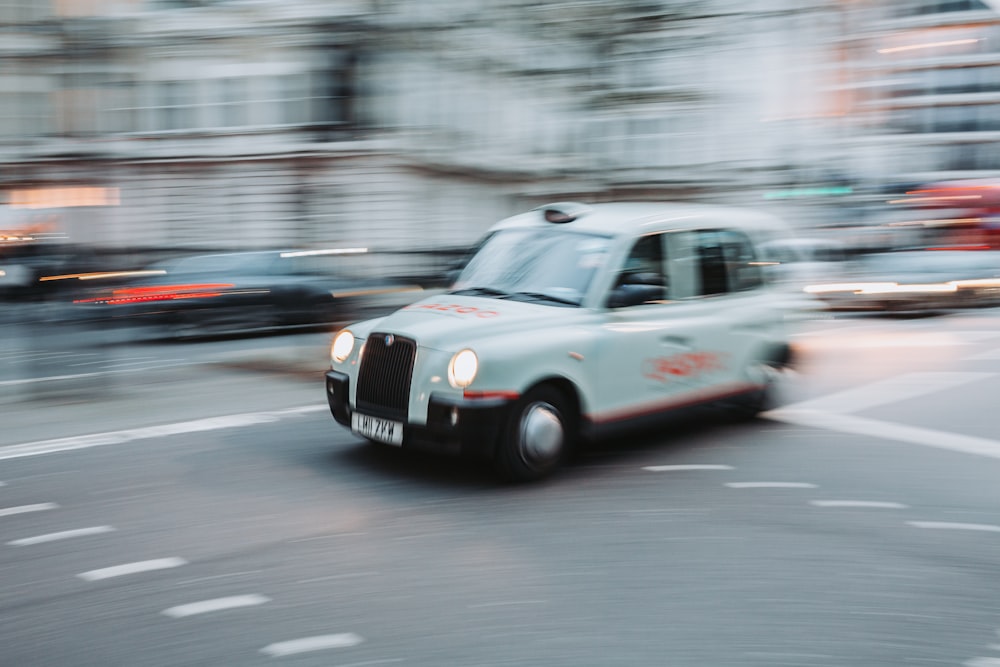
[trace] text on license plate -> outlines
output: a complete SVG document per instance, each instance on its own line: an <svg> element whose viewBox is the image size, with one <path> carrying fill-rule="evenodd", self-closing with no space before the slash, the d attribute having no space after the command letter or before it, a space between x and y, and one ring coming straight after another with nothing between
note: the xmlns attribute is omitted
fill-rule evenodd
<svg viewBox="0 0 1000 667"><path fill-rule="evenodd" d="M373 440L398 446L402 445L403 433L403 423L361 414L354 412L352 416L352 431L356 434Z"/></svg>

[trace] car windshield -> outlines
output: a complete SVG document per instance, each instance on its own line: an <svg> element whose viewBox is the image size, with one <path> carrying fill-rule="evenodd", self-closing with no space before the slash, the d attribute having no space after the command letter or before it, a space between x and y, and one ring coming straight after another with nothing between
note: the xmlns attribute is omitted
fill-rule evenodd
<svg viewBox="0 0 1000 667"><path fill-rule="evenodd" d="M504 229L488 237L461 273L451 289L453 293L542 302L558 305L580 305L593 277L605 261L611 241L609 237L550 228Z"/></svg>

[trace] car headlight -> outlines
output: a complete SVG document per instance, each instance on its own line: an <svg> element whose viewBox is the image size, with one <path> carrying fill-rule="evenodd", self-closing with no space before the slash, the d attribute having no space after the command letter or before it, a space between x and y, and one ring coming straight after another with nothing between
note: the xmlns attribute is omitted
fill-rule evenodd
<svg viewBox="0 0 1000 667"><path fill-rule="evenodd" d="M354 334L349 329L343 329L334 338L331 348L331 359L336 362L344 362L350 355L353 350L355 342Z"/></svg>
<svg viewBox="0 0 1000 667"><path fill-rule="evenodd" d="M473 382L478 370L478 359L475 353L470 349L463 349L455 354L449 363L448 370L448 379L450 384L457 388L464 388Z"/></svg>

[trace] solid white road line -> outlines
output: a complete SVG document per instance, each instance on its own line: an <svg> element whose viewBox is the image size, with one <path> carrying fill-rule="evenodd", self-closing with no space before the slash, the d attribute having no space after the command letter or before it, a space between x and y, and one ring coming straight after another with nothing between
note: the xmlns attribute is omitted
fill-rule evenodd
<svg viewBox="0 0 1000 667"><path fill-rule="evenodd" d="M200 614L264 604L271 600L267 597L255 594L232 596L207 600L175 606L164 610L162 614L174 618L181 618Z"/></svg>
<svg viewBox="0 0 1000 667"><path fill-rule="evenodd" d="M325 405L312 405L282 410L239 414L201 419L162 425L25 443L0 447L0 460L34 456L57 452L128 443L139 440L231 428L236 428L259 424L276 422L284 418L330 409Z"/></svg>
<svg viewBox="0 0 1000 667"><path fill-rule="evenodd" d="M958 452L1000 459L1000 441L893 423L849 415L827 413L813 410L801 410L793 408L782 408L765 414L766 418L781 422L852 434L905 442Z"/></svg>
<svg viewBox="0 0 1000 667"><path fill-rule="evenodd" d="M812 410L830 413L849 413L898 402L949 389L972 382L995 377L997 373L975 372L920 372L903 374L865 385L786 406L790 410ZM774 412L782 412L782 408Z"/></svg>
<svg viewBox="0 0 1000 667"><path fill-rule="evenodd" d="M724 485L731 488L803 488L812 489L817 488L817 485L809 483L793 482L731 482Z"/></svg>
<svg viewBox="0 0 1000 667"><path fill-rule="evenodd" d="M273 657L282 657L301 653L327 649L352 647L364 642L363 638L354 633L338 633L340 634L323 635L303 638L270 644L259 651Z"/></svg>
<svg viewBox="0 0 1000 667"><path fill-rule="evenodd" d="M25 513L56 509L60 506L54 503L38 503L40 504L35 504L5 508L0 509L0 517L20 514Z"/></svg>
<svg viewBox="0 0 1000 667"><path fill-rule="evenodd" d="M655 472L681 471L698 470L731 470L735 468L728 465L706 464L680 464L678 465L670 465L648 466L643 467L643 470Z"/></svg>
<svg viewBox="0 0 1000 667"><path fill-rule="evenodd" d="M110 526L96 526L94 527L82 528L18 539L7 542L7 545L14 546L27 546L78 537L107 533L116 530Z"/></svg>
<svg viewBox="0 0 1000 667"><path fill-rule="evenodd" d="M893 502L873 501L851 500L812 500L809 504L819 507L844 507L867 508L906 509L909 506L899 503Z"/></svg>
<svg viewBox="0 0 1000 667"><path fill-rule="evenodd" d="M951 522L923 521L909 521L906 523L914 527L931 529L960 530L990 532L1000 532L1000 526L988 524L965 523Z"/></svg>
<svg viewBox="0 0 1000 667"><path fill-rule="evenodd" d="M87 581L95 581L142 572L173 568L186 565L187 561L181 558L171 557L130 563L78 573L78 577Z"/></svg>

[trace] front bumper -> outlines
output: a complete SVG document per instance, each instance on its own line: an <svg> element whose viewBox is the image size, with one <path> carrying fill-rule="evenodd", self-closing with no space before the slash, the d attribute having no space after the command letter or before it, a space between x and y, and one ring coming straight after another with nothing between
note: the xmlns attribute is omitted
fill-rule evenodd
<svg viewBox="0 0 1000 667"><path fill-rule="evenodd" d="M402 448L487 459L492 458L504 430L513 400L506 398L469 399L432 393L429 400L426 424L404 423ZM346 374L331 370L326 372L326 394L331 413L337 422L350 429L353 409L350 403L350 378Z"/></svg>

